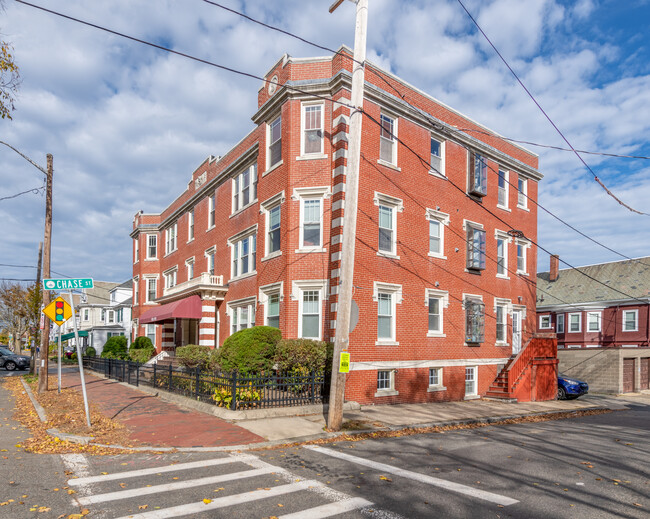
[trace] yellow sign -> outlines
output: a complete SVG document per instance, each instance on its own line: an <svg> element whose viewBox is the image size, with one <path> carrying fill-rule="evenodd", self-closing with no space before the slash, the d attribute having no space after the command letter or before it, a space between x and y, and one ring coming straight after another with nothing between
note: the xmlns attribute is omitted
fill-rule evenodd
<svg viewBox="0 0 650 519"><path fill-rule="evenodd" d="M340 355L340 359L339 372L342 373L349 373L350 363L350 354L347 352L342 352Z"/></svg>
<svg viewBox="0 0 650 519"><path fill-rule="evenodd" d="M62 297L58 297L46 307L42 311L54 324L61 325L66 321L72 317L72 311L70 306Z"/></svg>

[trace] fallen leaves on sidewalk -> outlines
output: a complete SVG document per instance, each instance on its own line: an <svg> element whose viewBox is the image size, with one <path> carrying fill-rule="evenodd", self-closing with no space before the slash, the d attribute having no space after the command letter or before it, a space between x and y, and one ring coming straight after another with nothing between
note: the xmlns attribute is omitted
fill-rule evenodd
<svg viewBox="0 0 650 519"><path fill-rule="evenodd" d="M32 436L20 444L26 451L41 454L76 453L81 452L98 455L116 454L130 451L126 449L122 450L99 446L78 444L50 435L46 429L56 429L65 433L93 437L93 443L123 445L130 448L134 442L129 439L128 431L124 425L105 416L91 403L90 407L92 428L87 427L82 393L71 389L63 389L60 395L57 391L56 378L50 377L49 391L38 395L36 381L30 385L35 398L45 410L48 421L43 423L38 416L18 376L4 381L4 386L11 390L16 401L15 405L16 409L14 416L21 424L30 430Z"/></svg>

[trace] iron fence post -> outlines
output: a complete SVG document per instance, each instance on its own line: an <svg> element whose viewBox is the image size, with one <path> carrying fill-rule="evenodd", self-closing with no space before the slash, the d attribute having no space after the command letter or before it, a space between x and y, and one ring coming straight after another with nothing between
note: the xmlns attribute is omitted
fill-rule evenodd
<svg viewBox="0 0 650 519"><path fill-rule="evenodd" d="M139 387L139 377L140 367L140 363L136 361L136 387Z"/></svg>
<svg viewBox="0 0 650 519"><path fill-rule="evenodd" d="M156 379L157 363L154 363L153 366L153 376L152 381L153 387L156 387Z"/></svg>
<svg viewBox="0 0 650 519"><path fill-rule="evenodd" d="M195 370L196 370L195 390L195 399L198 400L199 398L199 394L200 374L200 366L196 366Z"/></svg>
<svg viewBox="0 0 650 519"><path fill-rule="evenodd" d="M311 375L311 403L315 405L315 372L316 371L312 370Z"/></svg>
<svg viewBox="0 0 650 519"><path fill-rule="evenodd" d="M237 392L237 372L238 371L234 370L231 375L231 393L232 397L231 402L231 410L235 410L237 406L236 404Z"/></svg>
<svg viewBox="0 0 650 519"><path fill-rule="evenodd" d="M172 365L170 362L169 369L169 374L168 385L168 389L171 393L172 387Z"/></svg>

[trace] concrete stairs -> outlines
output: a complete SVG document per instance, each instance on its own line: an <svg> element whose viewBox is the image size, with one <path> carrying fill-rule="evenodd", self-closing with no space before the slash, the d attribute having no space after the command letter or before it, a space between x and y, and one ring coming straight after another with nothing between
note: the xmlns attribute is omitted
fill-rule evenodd
<svg viewBox="0 0 650 519"><path fill-rule="evenodd" d="M485 398L492 399L497 399L501 401L512 402L517 402L517 398L514 397L513 393L508 391L509 383L508 379L509 375L508 368L516 357L512 356L505 365L489 388L485 395Z"/></svg>

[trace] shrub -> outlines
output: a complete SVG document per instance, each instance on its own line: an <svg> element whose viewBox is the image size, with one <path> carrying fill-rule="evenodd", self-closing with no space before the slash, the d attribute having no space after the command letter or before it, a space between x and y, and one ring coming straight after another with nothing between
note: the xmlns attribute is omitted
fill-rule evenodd
<svg viewBox="0 0 650 519"><path fill-rule="evenodd" d="M251 381L246 387L238 387L236 391L237 403L237 409L248 409L258 407L259 403L262 399L262 393L260 390L254 389ZM217 406L222 407L230 408L232 401L232 388L228 387L217 387L214 391L213 398Z"/></svg>
<svg viewBox="0 0 650 519"><path fill-rule="evenodd" d="M154 348L153 344L150 338L145 336L138 336L132 343L129 350L143 349Z"/></svg>
<svg viewBox="0 0 650 519"><path fill-rule="evenodd" d="M322 372L329 372L331 367L333 344L331 343L309 339L283 339L276 344L275 362L280 372L290 374L296 374L305 375L313 371Z"/></svg>
<svg viewBox="0 0 650 519"><path fill-rule="evenodd" d="M196 368L198 366L202 371L211 370L212 358L212 350L209 346L188 345L176 348L176 356L184 367L192 369Z"/></svg>
<svg viewBox="0 0 650 519"><path fill-rule="evenodd" d="M85 355L91 357L95 357L96 355L96 351L94 347L91 346L86 349Z"/></svg>
<svg viewBox="0 0 650 519"><path fill-rule="evenodd" d="M143 348L133 349L133 347L130 348L128 353L129 357L132 361L140 363L144 363L154 356L155 352L155 348L152 346L148 348Z"/></svg>
<svg viewBox="0 0 650 519"><path fill-rule="evenodd" d="M277 328L265 326L258 326L238 331L226 339L221 347L214 352L215 363L225 371L237 371L244 375L261 373L272 369L274 364L275 346L281 338L281 331Z"/></svg>
<svg viewBox="0 0 650 519"><path fill-rule="evenodd" d="M104 345L101 355L102 358L109 358L124 359L128 358L127 351L127 340L125 336L113 336L108 339Z"/></svg>

